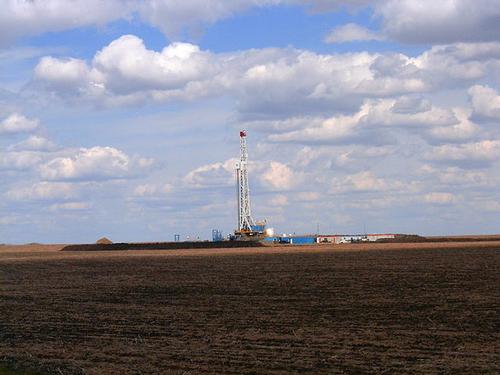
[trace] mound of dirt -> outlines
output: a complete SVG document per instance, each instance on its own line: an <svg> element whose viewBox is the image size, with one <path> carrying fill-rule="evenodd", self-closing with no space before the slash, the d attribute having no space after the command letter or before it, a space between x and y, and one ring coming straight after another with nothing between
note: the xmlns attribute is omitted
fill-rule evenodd
<svg viewBox="0 0 500 375"><path fill-rule="evenodd" d="M100 238L100 239L96 241L96 244L106 245L114 243L112 241L105 237L104 237Z"/></svg>

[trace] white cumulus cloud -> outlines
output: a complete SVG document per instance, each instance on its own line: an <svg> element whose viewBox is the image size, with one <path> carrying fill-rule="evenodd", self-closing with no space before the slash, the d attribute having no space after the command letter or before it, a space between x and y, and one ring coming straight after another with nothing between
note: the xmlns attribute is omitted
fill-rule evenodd
<svg viewBox="0 0 500 375"><path fill-rule="evenodd" d="M290 167L280 162L275 161L271 161L268 166L260 175L260 179L268 186L275 190L288 190L295 186L298 182L298 177Z"/></svg>
<svg viewBox="0 0 500 375"><path fill-rule="evenodd" d="M269 128L275 130L275 134L270 134L269 139L274 142L280 142L330 144L366 143L371 144L391 142L391 138L382 132L397 129L420 135L425 139L434 142L466 142L474 138L480 131L479 127L469 120L469 113L461 108L444 108L433 106L429 101L404 97L397 99L390 99L368 100L363 104L358 112L351 115L341 115L325 119L317 118L307 118L282 121L268 122Z"/></svg>
<svg viewBox="0 0 500 375"><path fill-rule="evenodd" d="M133 196L142 198L147 197L151 197L168 194L173 190L172 184L165 184L161 185L153 184L142 184L135 187L133 191Z"/></svg>
<svg viewBox="0 0 500 375"><path fill-rule="evenodd" d="M44 57L34 70L33 89L44 89L64 99L74 98L100 106L122 105L149 100L162 102L174 100L191 100L208 97L230 96L234 98L240 117L246 120L257 120L329 113L351 112L359 108L364 99L410 94L408 101L395 104L393 113L404 113L407 106L418 116L415 104L423 106L419 112L425 112L425 101L413 104L411 94L422 94L448 88L469 87L472 82L489 77L496 77L500 72L500 43L460 44L434 47L415 57L392 53L355 53L321 54L292 48L253 50L219 54L201 50L198 46L186 43L173 43L158 51L148 49L140 38L127 34L100 50L90 62L76 59Z"/></svg>
<svg viewBox="0 0 500 375"><path fill-rule="evenodd" d="M32 132L38 128L39 124L38 120L34 119L30 119L21 114L17 113L13 113L4 119L0 123L0 134L7 134L28 133Z"/></svg>
<svg viewBox="0 0 500 375"><path fill-rule="evenodd" d="M27 170L35 167L43 161L43 157L39 153L31 151L10 151L8 152L0 152L0 170Z"/></svg>
<svg viewBox="0 0 500 375"><path fill-rule="evenodd" d="M477 85L471 87L468 91L475 116L482 118L497 120L500 120L500 96L497 91L487 86Z"/></svg>
<svg viewBox="0 0 500 375"><path fill-rule="evenodd" d="M341 177L337 177L333 178L330 191L333 193L356 192L379 192L409 188L403 182L384 178L378 177L371 171L362 171L354 174Z"/></svg>
<svg viewBox="0 0 500 375"><path fill-rule="evenodd" d="M46 56L41 59L35 68L34 72L34 76L37 81L48 86L49 89L64 91L71 90L83 90L89 79L89 69L84 61L75 58L61 59Z"/></svg>
<svg viewBox="0 0 500 375"><path fill-rule="evenodd" d="M40 182L27 187L20 187L9 190L6 195L9 199L18 201L31 200L40 201L63 200L74 199L77 195L77 193L74 186L67 183L49 182Z"/></svg>
<svg viewBox="0 0 500 375"><path fill-rule="evenodd" d="M357 24L349 23L338 27L334 29L325 37L324 41L327 43L343 43L357 41L361 41L382 40L385 38L379 34Z"/></svg>
<svg viewBox="0 0 500 375"><path fill-rule="evenodd" d="M76 202L72 202L58 203L54 204L49 207L50 210L55 211L65 210L66 211L78 211L90 209L92 206L91 204L87 202L75 201Z"/></svg>
<svg viewBox="0 0 500 375"><path fill-rule="evenodd" d="M96 83L103 84L108 89L117 93L126 93L144 89L165 90L182 88L186 83L204 78L212 74L211 64L212 60L209 53L200 51L198 46L186 43L172 43L159 52L146 49L142 40L135 36L127 35L119 38L96 54L93 63L96 79L102 76L102 81Z"/></svg>
<svg viewBox="0 0 500 375"><path fill-rule="evenodd" d="M472 7L470 0L448 0L444 1L422 0L234 0L105 0L4 0L0 14L0 44L8 43L19 37L60 31L94 25L102 25L119 19L132 20L138 15L141 20L159 29L171 40L196 36L202 32L204 28L221 20L255 7L301 5L316 12L327 12L336 11L342 8L372 8L374 13L381 21L381 33L391 39L406 43L432 43L437 44L459 42L469 42L498 40L500 32L500 13L497 0L475 0ZM347 25L337 30L336 39L367 38L371 39L378 38L380 34L373 35L370 31Z"/></svg>
<svg viewBox="0 0 500 375"><path fill-rule="evenodd" d="M458 145L446 145L435 147L430 154L427 155L427 159L438 162L453 164L464 168L473 167L483 167L488 166L497 161L500 160L500 140L486 140L477 142Z"/></svg>
<svg viewBox="0 0 500 375"><path fill-rule="evenodd" d="M387 0L377 2L375 6L375 13L382 18L382 30L389 38L406 43L429 43L440 44L457 42L496 41L500 38L500 8L497 0L444 0L440 1L430 0Z"/></svg>
<svg viewBox="0 0 500 375"><path fill-rule="evenodd" d="M0 12L0 44L11 42L16 38L23 36L31 36L48 32L54 32L77 28L83 26L103 24L126 16L132 9L128 6L131 2L127 0L28 0L3 0Z"/></svg>
<svg viewBox="0 0 500 375"><path fill-rule="evenodd" d="M42 136L33 135L25 140L15 144L8 148L11 150L18 151L37 151L44 152L53 151L57 149L57 145L49 139Z"/></svg>
<svg viewBox="0 0 500 375"><path fill-rule="evenodd" d="M235 170L238 160L234 158L222 162L218 162L201 166L189 172L183 179L184 183L191 187L196 188L219 187L230 186L235 183Z"/></svg>
<svg viewBox="0 0 500 375"><path fill-rule="evenodd" d="M98 146L90 148L81 148L71 156L65 157L57 157L40 166L40 173L41 177L47 180L96 180L119 179L135 177L146 169L150 167L153 161L149 159L129 156L122 151L112 147L101 147Z"/></svg>
<svg viewBox="0 0 500 375"><path fill-rule="evenodd" d="M429 193L424 196L424 201L427 203L437 204L442 205L446 205L455 203L459 200L458 199L454 194L445 192L431 192L433 193Z"/></svg>

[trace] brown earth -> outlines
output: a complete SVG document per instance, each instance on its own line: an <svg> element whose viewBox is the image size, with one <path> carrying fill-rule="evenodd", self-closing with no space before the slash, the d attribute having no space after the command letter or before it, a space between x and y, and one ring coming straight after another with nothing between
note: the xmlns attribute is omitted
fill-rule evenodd
<svg viewBox="0 0 500 375"><path fill-rule="evenodd" d="M297 373L320 374L344 373L451 374L500 373L499 315L500 241L472 243L365 244L233 249L93 252L60 252L62 246L42 247L0 247L0 375L2 365L44 374L274 374Z"/></svg>
<svg viewBox="0 0 500 375"><path fill-rule="evenodd" d="M112 244L113 242L107 238L105 237L103 237L99 239L96 242L96 244L100 245L105 244Z"/></svg>

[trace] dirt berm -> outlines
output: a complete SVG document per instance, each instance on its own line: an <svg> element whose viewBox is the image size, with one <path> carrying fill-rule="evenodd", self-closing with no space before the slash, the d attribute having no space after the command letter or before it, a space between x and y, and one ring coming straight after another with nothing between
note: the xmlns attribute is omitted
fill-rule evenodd
<svg viewBox="0 0 500 375"><path fill-rule="evenodd" d="M222 248L262 247L265 245L257 241L234 241L208 242L196 242L169 242L147 243L123 243L101 244L77 244L65 246L61 251L107 251L130 250L165 250L188 249L199 249Z"/></svg>

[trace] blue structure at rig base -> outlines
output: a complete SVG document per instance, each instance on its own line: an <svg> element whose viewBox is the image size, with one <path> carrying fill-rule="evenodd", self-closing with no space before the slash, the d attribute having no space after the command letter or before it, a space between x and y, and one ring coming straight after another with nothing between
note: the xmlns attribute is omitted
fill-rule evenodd
<svg viewBox="0 0 500 375"><path fill-rule="evenodd" d="M274 243L279 243L279 237L274 237L275 236L271 237L266 237L262 239L263 242Z"/></svg>
<svg viewBox="0 0 500 375"><path fill-rule="evenodd" d="M263 233L265 230L266 225L261 223L257 223L259 224L251 225L250 227L251 231L257 232L259 233Z"/></svg>
<svg viewBox="0 0 500 375"><path fill-rule="evenodd" d="M266 242L270 242L283 244L300 245L307 245L314 244L318 241L317 240L316 236L307 235L305 236L283 236L267 237L263 240Z"/></svg>
<svg viewBox="0 0 500 375"><path fill-rule="evenodd" d="M212 232L212 238L213 242L219 242L224 240L222 231L215 229L213 229Z"/></svg>
<svg viewBox="0 0 500 375"><path fill-rule="evenodd" d="M294 245L302 245L315 244L316 242L316 237L308 236L298 236L296 237L290 237L290 243Z"/></svg>

